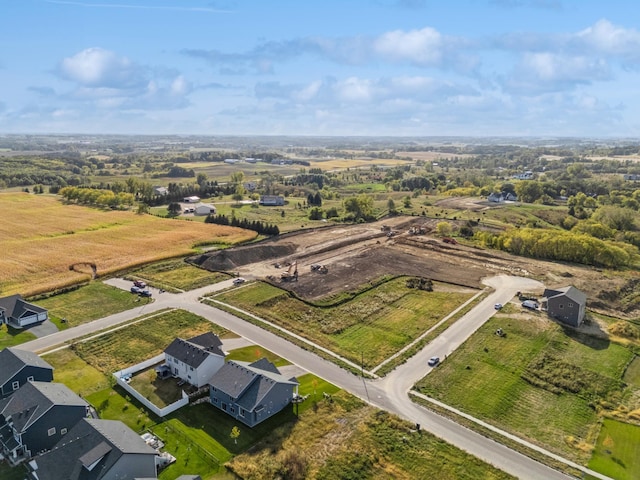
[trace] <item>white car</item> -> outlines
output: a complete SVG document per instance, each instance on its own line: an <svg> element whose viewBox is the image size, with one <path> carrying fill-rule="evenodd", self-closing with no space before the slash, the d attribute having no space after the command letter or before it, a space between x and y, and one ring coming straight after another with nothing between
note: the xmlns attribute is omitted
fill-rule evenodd
<svg viewBox="0 0 640 480"><path fill-rule="evenodd" d="M497 310L499 310L503 308L503 305L499 303L498 303L494 305L494 308Z"/></svg>
<svg viewBox="0 0 640 480"><path fill-rule="evenodd" d="M233 282L234 285L239 285L245 282L246 280L244 278L240 277L233 280Z"/></svg>
<svg viewBox="0 0 640 480"><path fill-rule="evenodd" d="M428 360L428 365L433 367L437 366L440 362L440 358L436 356L432 357Z"/></svg>

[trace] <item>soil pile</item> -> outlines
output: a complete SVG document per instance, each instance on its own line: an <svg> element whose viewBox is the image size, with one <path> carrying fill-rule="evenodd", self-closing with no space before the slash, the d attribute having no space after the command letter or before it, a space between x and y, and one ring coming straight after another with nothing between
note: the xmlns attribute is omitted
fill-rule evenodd
<svg viewBox="0 0 640 480"><path fill-rule="evenodd" d="M223 250L208 253L190 258L188 261L210 271L230 271L242 266L249 264L282 257L293 254L296 250L296 245L289 243L273 244L254 245Z"/></svg>

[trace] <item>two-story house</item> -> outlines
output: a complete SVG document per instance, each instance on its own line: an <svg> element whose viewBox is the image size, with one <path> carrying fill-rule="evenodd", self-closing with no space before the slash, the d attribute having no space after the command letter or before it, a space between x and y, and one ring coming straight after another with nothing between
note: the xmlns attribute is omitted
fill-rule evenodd
<svg viewBox="0 0 640 480"><path fill-rule="evenodd" d="M113 420L102 420L85 418L80 421L49 451L34 457L28 464L29 480L129 480L142 479L149 480L157 478L156 459L157 452L140 437L122 422Z"/></svg>
<svg viewBox="0 0 640 480"><path fill-rule="evenodd" d="M265 357L255 362L251 363L236 361L228 361L210 380L210 403L225 412L239 421L251 427L274 415L286 407L297 393L298 382L295 377L288 379L282 375L273 363L269 362Z"/></svg>
<svg viewBox="0 0 640 480"><path fill-rule="evenodd" d="M210 332L185 340L177 337L164 351L166 368L173 375L198 388L207 384L210 379L224 364L225 354L221 349L222 343L217 335Z"/></svg>
<svg viewBox="0 0 640 480"><path fill-rule="evenodd" d="M0 446L3 456L8 459L11 464L17 464L40 452L51 449L78 422L87 416L89 405L85 401L63 384L44 382L27 382L10 396L0 401Z"/></svg>
<svg viewBox="0 0 640 480"><path fill-rule="evenodd" d="M32 352L12 347L8 347L0 351L0 399L7 397L17 390L28 381L52 382L53 378L53 367L43 360L36 354Z"/></svg>

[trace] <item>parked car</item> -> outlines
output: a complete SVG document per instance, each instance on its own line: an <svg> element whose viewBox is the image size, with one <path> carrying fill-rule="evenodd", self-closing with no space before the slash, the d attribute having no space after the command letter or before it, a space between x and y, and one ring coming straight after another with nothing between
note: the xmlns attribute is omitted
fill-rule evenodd
<svg viewBox="0 0 640 480"><path fill-rule="evenodd" d="M142 289L138 287L134 285L135 286L132 286L130 290L132 292L130 293L140 294L141 290Z"/></svg>
<svg viewBox="0 0 640 480"><path fill-rule="evenodd" d="M436 356L432 357L428 360L428 365L432 367L433 367L437 366L440 362L440 358Z"/></svg>
<svg viewBox="0 0 640 480"><path fill-rule="evenodd" d="M496 303L494 306L495 309L498 310L502 309L503 307L504 306L500 303Z"/></svg>
<svg viewBox="0 0 640 480"><path fill-rule="evenodd" d="M140 280L136 280L132 283L134 283L134 286L139 287L137 288L143 289L147 286L145 282Z"/></svg>
<svg viewBox="0 0 640 480"><path fill-rule="evenodd" d="M240 277L233 280L233 282L234 285L239 285L245 282L246 280L244 278Z"/></svg>
<svg viewBox="0 0 640 480"><path fill-rule="evenodd" d="M537 310L539 308L539 304L536 301L532 300L524 300L526 301L522 302L522 307L533 310Z"/></svg>
<svg viewBox="0 0 640 480"><path fill-rule="evenodd" d="M151 297L152 295L152 293L148 290L141 290L139 293L140 296L145 297Z"/></svg>

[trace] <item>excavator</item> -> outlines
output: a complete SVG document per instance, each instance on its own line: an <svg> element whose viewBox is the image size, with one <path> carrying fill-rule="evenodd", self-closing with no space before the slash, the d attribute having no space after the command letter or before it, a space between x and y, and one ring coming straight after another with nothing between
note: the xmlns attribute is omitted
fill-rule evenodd
<svg viewBox="0 0 640 480"><path fill-rule="evenodd" d="M281 281L287 282L292 281L297 281L298 277L297 261L293 261L289 266L287 270L287 271L281 273Z"/></svg>

